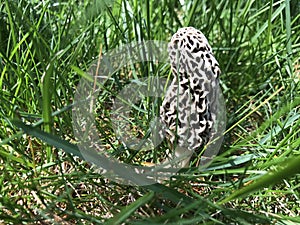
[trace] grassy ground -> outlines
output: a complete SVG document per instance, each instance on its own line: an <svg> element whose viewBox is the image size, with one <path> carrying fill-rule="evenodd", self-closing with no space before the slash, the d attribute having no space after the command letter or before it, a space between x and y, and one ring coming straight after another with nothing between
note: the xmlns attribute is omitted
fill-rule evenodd
<svg viewBox="0 0 300 225"><path fill-rule="evenodd" d="M293 224L300 223L299 165L300 161L300 108L300 4L296 1L188 1L182 5L179 1L168 0L158 1L71 1L3 0L0 4L0 97L0 222L4 224L207 224ZM207 37L222 68L221 85L227 106L227 129L221 152L206 171L199 173L193 165L190 170L178 174L163 185L156 184L143 187L122 185L97 174L81 156L76 146L72 126L72 105L77 84L83 75L80 71L87 71L102 50L103 54L116 47L133 41L150 40L169 41L173 33L183 26L193 26L200 29ZM142 63L136 67L128 68L114 75L118 78L109 84L107 94L102 93L97 109L100 138L109 151L116 153L124 147L117 140L109 118L110 108L110 96L120 90L132 78L152 75L169 76L168 64L154 67L147 63ZM138 115L131 125L144 135L148 124L147 115L153 113L145 102L140 107L145 109L143 115ZM119 157L130 162L134 153L125 149ZM139 154L139 160L148 161L149 154Z"/></svg>

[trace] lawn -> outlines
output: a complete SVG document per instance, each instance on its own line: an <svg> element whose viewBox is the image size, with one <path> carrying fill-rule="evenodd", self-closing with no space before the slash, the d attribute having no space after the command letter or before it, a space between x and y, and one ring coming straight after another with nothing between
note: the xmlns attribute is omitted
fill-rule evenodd
<svg viewBox="0 0 300 225"><path fill-rule="evenodd" d="M300 224L300 3L295 0L245 1L241 0L199 1L164 0L160 1L57 0L3 0L0 4L0 163L0 224L239 224ZM93 141L87 146L105 151L105 158L115 162L122 162L126 166L111 169L114 173L132 176L126 169L142 165L160 162L168 148L167 141L155 147L147 142L150 136L149 129L162 101L161 96L139 95L139 100L131 104L124 118L125 124L116 123L114 103L124 95L131 96L142 91L138 88L154 77L168 82L171 75L170 65L167 59L136 60L125 54L126 64L119 54L124 46L138 42L155 41L164 45L178 29L186 26L192 26L202 31L207 38L220 65L221 70L220 83L226 107L226 127L221 149L208 166L200 169L196 161L191 161L190 166L179 171L159 183L145 181L144 185L135 180L144 179L144 175L138 176L127 183L122 179L103 173L95 164L103 165L96 152L84 149L85 141ZM88 104L81 102L82 84L96 84L90 90L82 89L86 97L96 94ZM110 63L102 64L108 56L117 56ZM99 76L96 81L91 74L96 71ZM88 113L87 119L79 117ZM135 144L128 144L132 139Z"/></svg>

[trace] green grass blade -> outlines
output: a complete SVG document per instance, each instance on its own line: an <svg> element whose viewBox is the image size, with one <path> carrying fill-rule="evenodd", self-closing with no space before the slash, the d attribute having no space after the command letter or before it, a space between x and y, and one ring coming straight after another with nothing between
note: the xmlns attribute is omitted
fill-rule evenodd
<svg viewBox="0 0 300 225"><path fill-rule="evenodd" d="M299 165L300 161L300 156L295 156L292 158L287 159L283 162L283 166L278 166L277 170L273 171L269 171L266 175L264 175L256 180L252 183L240 189L235 191L227 197L219 202L219 204L223 204L235 199L244 197L254 192L278 183L285 179L287 179L300 173L300 169Z"/></svg>
<svg viewBox="0 0 300 225"><path fill-rule="evenodd" d="M98 155L94 152L86 152L86 153L84 158L78 147L75 145L63 140L56 136L45 132L37 128L27 125L20 121L14 120L12 123L23 130L26 133L42 140L50 145L63 150L69 153L79 157L84 160L86 160L86 158L85 157L89 157L91 159L96 159ZM192 200L192 199L173 189L172 189L160 184L154 184L152 185L144 186L145 188L153 191L162 195L162 197L170 200L177 204L189 204Z"/></svg>
<svg viewBox="0 0 300 225"><path fill-rule="evenodd" d="M139 199L132 203L128 206L124 207L121 211L121 212L116 215L115 216L104 223L106 225L111 225L120 224L123 222L134 213L137 209L143 205L144 205L152 199L154 195L154 192L150 192L141 197Z"/></svg>
<svg viewBox="0 0 300 225"><path fill-rule="evenodd" d="M68 153L72 154L81 158L84 159L77 146L66 141L56 136L49 133L47 133L37 128L27 125L20 121L14 120L12 123L23 130L26 133L33 136L38 138L47 143L57 148L62 149Z"/></svg>

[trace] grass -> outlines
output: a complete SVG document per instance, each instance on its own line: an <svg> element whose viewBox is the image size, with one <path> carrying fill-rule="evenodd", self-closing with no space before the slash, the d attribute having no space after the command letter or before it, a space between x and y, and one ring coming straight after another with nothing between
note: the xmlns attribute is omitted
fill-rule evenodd
<svg viewBox="0 0 300 225"><path fill-rule="evenodd" d="M299 180L300 128L300 71L300 4L296 1L192 1L182 4L174 0L154 1L65 1L5 0L0 3L0 97L0 222L6 224L201 224L300 224ZM200 29L207 37L222 68L221 85L227 106L227 128L221 152L206 170L199 172L195 166L178 174L163 184L154 184L142 187L123 185L98 174L83 158L77 146L72 127L72 109L76 87L85 74L96 61L100 51L104 54L117 47L135 41L150 40L169 41L173 33L182 26L193 26ZM135 152L127 149L118 141L110 120L111 98L131 81L154 75L167 78L170 73L168 64L140 63L123 68L113 75L115 79L103 85L106 91L102 91L97 99L97 124L101 142L109 152L129 163L159 159L159 152L165 150L163 145L156 152L150 151ZM131 114L130 125L140 136L146 135L150 120L157 109L150 98L145 98Z"/></svg>

